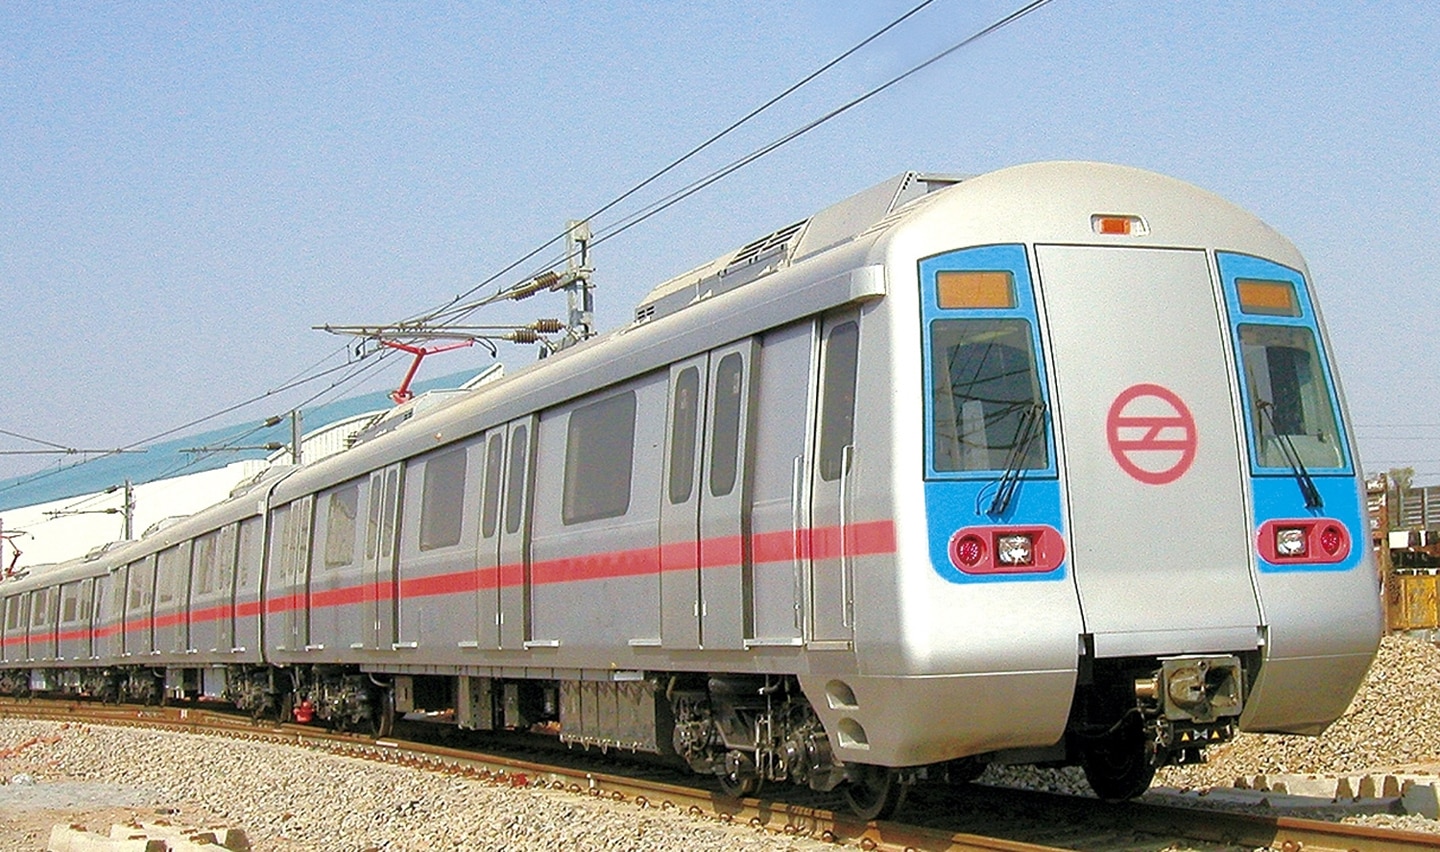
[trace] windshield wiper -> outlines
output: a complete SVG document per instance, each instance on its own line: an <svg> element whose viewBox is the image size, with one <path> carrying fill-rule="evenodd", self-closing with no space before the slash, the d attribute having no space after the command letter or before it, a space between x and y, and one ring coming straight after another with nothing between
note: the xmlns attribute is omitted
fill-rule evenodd
<svg viewBox="0 0 1440 852"><path fill-rule="evenodd" d="M1017 426L1016 439L1013 445L1004 470L998 482L995 496L986 513L997 517L1005 512L1013 498L1022 477L1022 465L1032 445L1043 433L1043 425L1045 404L1042 400L1026 407Z"/></svg>
<svg viewBox="0 0 1440 852"><path fill-rule="evenodd" d="M1272 413L1273 403L1263 400L1258 400L1258 407L1269 424L1272 432L1279 441L1282 453L1301 490L1307 508L1316 509L1323 507L1323 500L1312 478L1305 467L1296 448L1288 435L1281 433L1276 426Z"/></svg>

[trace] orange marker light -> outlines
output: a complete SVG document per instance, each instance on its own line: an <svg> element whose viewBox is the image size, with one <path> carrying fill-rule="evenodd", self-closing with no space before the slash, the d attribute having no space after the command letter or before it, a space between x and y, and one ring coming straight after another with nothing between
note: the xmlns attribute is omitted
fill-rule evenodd
<svg viewBox="0 0 1440 852"><path fill-rule="evenodd" d="M1110 214L1096 214L1091 217L1092 228L1096 234L1111 236L1146 236L1149 232L1149 228L1141 217L1132 215Z"/></svg>
<svg viewBox="0 0 1440 852"><path fill-rule="evenodd" d="M1002 309L1015 307L1014 276L1011 271L942 271L937 273L937 303L941 309L956 309L979 308Z"/></svg>
<svg viewBox="0 0 1440 852"><path fill-rule="evenodd" d="M1275 316L1300 317L1300 311L1294 287L1291 282L1283 281L1244 279L1237 279L1236 283L1242 313Z"/></svg>

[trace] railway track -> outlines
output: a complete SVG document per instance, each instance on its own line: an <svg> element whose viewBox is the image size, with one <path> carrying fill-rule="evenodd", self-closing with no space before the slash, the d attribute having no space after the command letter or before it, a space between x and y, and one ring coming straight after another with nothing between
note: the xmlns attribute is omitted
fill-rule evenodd
<svg viewBox="0 0 1440 852"><path fill-rule="evenodd" d="M743 824L786 836L816 839L867 850L982 850L986 852L1036 852L1059 849L1099 852L1190 849L1206 851L1272 849L1278 852L1434 852L1440 849L1440 836L1310 820L1134 803L1116 806L1078 797L982 786L917 788L897 821L862 823L842 811L836 798L781 788L776 799L731 799L712 789L676 781L679 775L649 767L598 760L594 754L563 752L550 755L531 747L499 754L398 739L377 740L293 724L254 723L250 719L206 708L114 706L34 699L0 699L0 716L74 723L149 727L299 746L513 786L565 790L611 801L618 807L681 811L700 819Z"/></svg>

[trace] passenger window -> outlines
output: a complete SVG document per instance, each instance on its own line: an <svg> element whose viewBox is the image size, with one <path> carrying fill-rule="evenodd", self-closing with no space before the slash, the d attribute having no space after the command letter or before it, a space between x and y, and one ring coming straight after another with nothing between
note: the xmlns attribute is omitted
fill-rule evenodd
<svg viewBox="0 0 1440 852"><path fill-rule="evenodd" d="M509 460L509 472L506 493L506 532L511 535L519 532L523 522L523 504L528 455L528 428L522 425L514 430L511 439L511 450Z"/></svg>
<svg viewBox="0 0 1440 852"><path fill-rule="evenodd" d="M836 326L830 331L826 342L825 363L822 379L823 405L821 415L821 427L819 465L822 481L833 481L840 478L843 472L845 449L854 442L854 413L858 358L858 324L852 320Z"/></svg>
<svg viewBox="0 0 1440 852"><path fill-rule="evenodd" d="M379 554L382 559L387 559L391 557L395 532L396 510L398 501L399 471L391 468L385 475L383 502L381 511L380 526Z"/></svg>
<svg viewBox="0 0 1440 852"><path fill-rule="evenodd" d="M336 568L350 565L354 560L354 545L357 526L358 504L358 484L351 484L331 493L327 502L324 564L326 568Z"/></svg>
<svg viewBox="0 0 1440 852"><path fill-rule="evenodd" d="M62 607L61 624L73 624L78 618L78 586L66 586L62 592Z"/></svg>
<svg viewBox="0 0 1440 852"><path fill-rule="evenodd" d="M630 500L636 405L635 392L628 391L577 408L571 413L568 424L562 515L563 523L567 525L593 520L623 516L628 510Z"/></svg>
<svg viewBox="0 0 1440 852"><path fill-rule="evenodd" d="M210 594L213 590L213 583L217 533L209 533L195 540L193 560L195 580L195 596L202 596Z"/></svg>
<svg viewBox="0 0 1440 852"><path fill-rule="evenodd" d="M458 446L429 457L426 461L422 489L420 547L422 551L455 545L460 542L467 462L467 446Z"/></svg>
<svg viewBox="0 0 1440 852"><path fill-rule="evenodd" d="M141 569L141 563L132 563L129 573L129 600L127 608L130 612L139 610L146 604L144 591L142 587L141 578L144 573Z"/></svg>
<svg viewBox="0 0 1440 852"><path fill-rule="evenodd" d="M681 371L676 380L672 417L671 452L668 488L671 505L681 504L690 499L693 487L696 441L696 429L698 422L699 371L697 367L691 366Z"/></svg>
<svg viewBox="0 0 1440 852"><path fill-rule="evenodd" d="M504 456L503 449L504 435L496 432L489 440L486 451L485 486L482 516L482 533L485 538L490 538L495 535L498 525L502 467Z"/></svg>
<svg viewBox="0 0 1440 852"><path fill-rule="evenodd" d="M220 531L217 543L215 586L216 590L223 593L232 592L235 572L237 525L232 524L225 527Z"/></svg>
<svg viewBox="0 0 1440 852"><path fill-rule="evenodd" d="M1257 454L1260 467L1288 467L1282 442L1287 439L1307 469L1343 468L1344 462L1328 386L1319 359L1313 333L1305 327L1245 324L1239 327L1243 368L1252 407L1253 428L1258 438Z"/></svg>
<svg viewBox="0 0 1440 852"><path fill-rule="evenodd" d="M177 595L179 580L179 548L175 547L162 552L158 558L159 581L157 591L157 603L166 604L174 602Z"/></svg>
<svg viewBox="0 0 1440 852"><path fill-rule="evenodd" d="M31 627L43 627L46 623L46 617L49 607L48 599L49 595L49 589L43 589L32 592L32 612Z"/></svg>
<svg viewBox="0 0 1440 852"><path fill-rule="evenodd" d="M721 497L731 494L737 478L739 433L742 409L743 359L739 352L732 352L722 358L717 369L714 396L714 435L711 445L709 484L712 496ZM853 397L853 381L850 391Z"/></svg>
<svg viewBox="0 0 1440 852"><path fill-rule="evenodd" d="M252 589L253 570L258 567L258 563L254 558L261 550L262 519L257 517L245 520L240 524L239 531L237 578L238 587L242 589Z"/></svg>
<svg viewBox="0 0 1440 852"><path fill-rule="evenodd" d="M938 472L1004 470L1020 442L1024 441L1023 452L1015 465L1017 469L1045 469L1048 464L1048 442L1044 438L1044 418L1039 419L1038 430L1026 422L1037 416L1042 399L1028 321L1015 319L946 320L937 320L931 324L932 423L933 468Z"/></svg>
<svg viewBox="0 0 1440 852"><path fill-rule="evenodd" d="M373 560L376 556L380 525L380 518L383 499L383 475L371 475L369 485L369 506L366 539L366 560Z"/></svg>
<svg viewBox="0 0 1440 852"><path fill-rule="evenodd" d="M5 600L6 620L6 629L12 631L18 629L19 625L19 602L17 597L12 596Z"/></svg>

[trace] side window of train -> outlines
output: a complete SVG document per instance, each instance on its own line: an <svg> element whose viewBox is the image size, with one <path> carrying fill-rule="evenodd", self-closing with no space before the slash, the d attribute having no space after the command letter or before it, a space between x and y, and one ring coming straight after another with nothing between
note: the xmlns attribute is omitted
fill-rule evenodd
<svg viewBox="0 0 1440 852"><path fill-rule="evenodd" d="M200 597L211 594L215 589L216 560L219 532L215 531L201 536L195 540L192 553L193 577L193 596Z"/></svg>
<svg viewBox="0 0 1440 852"><path fill-rule="evenodd" d="M634 391L627 391L576 408L570 415L567 427L566 457L564 477L562 520L567 525L625 515L630 504L635 428L636 400Z"/></svg>
<svg viewBox="0 0 1440 852"><path fill-rule="evenodd" d="M419 547L423 551L456 545L461 540L468 446L458 445L425 458L422 489Z"/></svg>
<svg viewBox="0 0 1440 852"><path fill-rule="evenodd" d="M81 585L78 603L78 619L82 622L89 622L94 611L93 607L97 593L97 580L85 580Z"/></svg>
<svg viewBox="0 0 1440 852"><path fill-rule="evenodd" d="M61 624L71 624L77 621L79 617L79 602L80 584L74 583L62 587L61 596Z"/></svg>
<svg viewBox="0 0 1440 852"><path fill-rule="evenodd" d="M18 629L19 625L19 600L18 596L11 596L6 598L4 603L5 611L5 626L7 631L13 631Z"/></svg>
<svg viewBox="0 0 1440 852"><path fill-rule="evenodd" d="M260 561L263 548L261 536L263 528L263 517L248 518L241 522L238 530L237 557L238 562L236 584L239 589L246 590L253 589L259 578Z"/></svg>
<svg viewBox="0 0 1440 852"><path fill-rule="evenodd" d="M528 464L528 427L521 425L514 430L511 441L508 481L506 487L505 509L506 517L505 531L508 535L518 533L524 520L524 508L523 504Z"/></svg>
<svg viewBox="0 0 1440 852"><path fill-rule="evenodd" d="M699 417L699 372L697 367L691 366L681 371L676 380L674 408L671 439L672 452L668 477L668 496L672 505L679 505L689 500L693 487L696 445L696 428Z"/></svg>
<svg viewBox="0 0 1440 852"><path fill-rule="evenodd" d="M325 536L324 565L328 570L353 564L357 524L359 483L352 483L329 493L326 505L326 531Z"/></svg>
<svg viewBox="0 0 1440 852"><path fill-rule="evenodd" d="M504 458L504 433L498 431L490 436L486 449L486 454L482 519L482 536L488 539L495 535L498 525L501 488L501 474Z"/></svg>
<svg viewBox="0 0 1440 852"><path fill-rule="evenodd" d="M157 604L169 604L174 602L180 582L179 564L180 551L179 547L173 547L161 552L158 558Z"/></svg>
<svg viewBox="0 0 1440 852"><path fill-rule="evenodd" d="M825 481L834 481L842 475L846 448L853 443L855 395L857 378L859 334L857 322L849 321L835 326L826 338L822 382L823 402L822 406L819 463L821 478Z"/></svg>
<svg viewBox="0 0 1440 852"><path fill-rule="evenodd" d="M32 591L32 612L31 627L42 627L46 625L49 608L49 599L50 589L46 588Z"/></svg>
<svg viewBox="0 0 1440 852"><path fill-rule="evenodd" d="M739 438L742 409L742 393L744 385L744 363L740 352L731 352L722 358L716 372L714 395L714 436L711 446L709 485L712 496L721 497L729 495L733 490L737 479ZM853 398L853 381L851 392Z"/></svg>
<svg viewBox="0 0 1440 852"><path fill-rule="evenodd" d="M132 563L129 570L128 591L127 596L128 602L126 607L127 611L133 612L141 610L146 605L146 594L141 581L141 576L144 572L140 569L141 563Z"/></svg>

